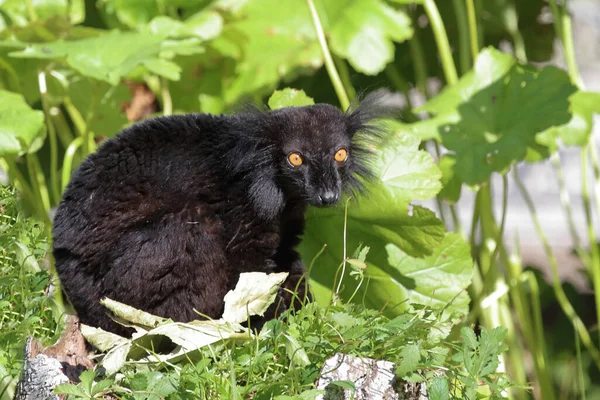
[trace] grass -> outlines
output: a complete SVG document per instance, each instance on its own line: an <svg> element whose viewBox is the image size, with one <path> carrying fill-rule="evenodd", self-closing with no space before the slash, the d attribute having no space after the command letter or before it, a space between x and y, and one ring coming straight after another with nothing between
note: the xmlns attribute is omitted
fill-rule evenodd
<svg viewBox="0 0 600 400"><path fill-rule="evenodd" d="M48 269L48 243L43 227L33 219L23 217L19 211L19 203L14 189L0 186L0 357L0 399L11 399L22 364L23 356L23 345L28 334L38 338L44 343L51 343L57 336L59 328L57 323L59 319L54 311L52 302L46 294L50 280Z"/></svg>

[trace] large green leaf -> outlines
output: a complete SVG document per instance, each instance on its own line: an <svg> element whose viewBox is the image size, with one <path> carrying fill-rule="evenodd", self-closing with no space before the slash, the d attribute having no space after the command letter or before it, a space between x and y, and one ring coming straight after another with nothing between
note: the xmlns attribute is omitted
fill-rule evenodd
<svg viewBox="0 0 600 400"><path fill-rule="evenodd" d="M329 25L327 29L330 39L330 44L333 52L342 57L347 58L354 69L368 75L375 75L382 71L388 63L394 59L394 41L401 42L411 37L413 33L409 17L401 11L393 9L384 2L379 0L365 0L361 1L347 0L323 1Z"/></svg>
<svg viewBox="0 0 600 400"><path fill-rule="evenodd" d="M45 133L44 116L43 112L31 109L24 100L21 95L3 90L0 90L0 157L9 156L19 156L26 153L37 151L41 146L45 138Z"/></svg>
<svg viewBox="0 0 600 400"><path fill-rule="evenodd" d="M281 78L295 75L303 71L312 71L322 66L322 57L310 15L306 3L301 1L284 2L277 0L248 1L239 12L239 20L225 26L224 34L229 35L240 34L244 37L239 39L242 45L244 57L236 69L237 75L226 93L226 103L232 103L243 95L251 93L262 89L266 91L272 89Z"/></svg>
<svg viewBox="0 0 600 400"><path fill-rule="evenodd" d="M569 121L569 97L576 91L564 71L549 66L539 71L529 67L519 65L505 55L493 50L486 50L477 60L474 70L461 79L458 84L445 91L421 109L438 115L427 123L417 123L411 128L422 138L434 137L441 141L445 147L455 153L456 158L455 171L458 178L470 185L476 185L488 180L493 172L503 172L514 163L525 159L529 148L537 148L536 135L552 127L559 126Z"/></svg>
<svg viewBox="0 0 600 400"><path fill-rule="evenodd" d="M167 41L164 37L157 35L152 35L147 32L126 32L112 31L100 36L81 40L67 41L57 41L52 43L38 44L27 44L23 50L11 53L13 57L63 60L71 67L83 75L115 85L137 67L143 66L152 72L170 79L178 80L180 67L160 56L179 54L192 54L202 51L198 39L190 39L177 41L173 40Z"/></svg>
<svg viewBox="0 0 600 400"><path fill-rule="evenodd" d="M365 300L372 307L379 308L391 298L395 304L406 300L405 292L396 286L397 271L387 260L387 245L393 245L414 257L426 257L434 253L444 238L445 233L443 224L431 210L418 206L410 206L411 200L422 200L434 197L440 189L440 172L429 154L418 149L419 140L410 134L395 136L381 148L375 171L377 178L367 184L369 194L357 200L351 200L348 209L346 246L349 255L362 244L369 247L368 266L364 273L373 279L369 283ZM316 299L320 301L328 302L337 268L343 259L344 249L343 233L344 221L344 205L333 208L321 209L310 209L307 215L307 224L301 251L304 261L308 264L326 243L327 247L311 272ZM347 299L357 285L346 277L345 289L342 294ZM393 315L399 310L392 307L388 311Z"/></svg>

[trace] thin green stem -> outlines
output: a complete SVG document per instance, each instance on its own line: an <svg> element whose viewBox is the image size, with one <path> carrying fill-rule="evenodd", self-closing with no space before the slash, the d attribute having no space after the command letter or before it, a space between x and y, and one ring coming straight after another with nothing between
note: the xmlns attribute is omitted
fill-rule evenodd
<svg viewBox="0 0 600 400"><path fill-rule="evenodd" d="M83 147L84 155L89 155L92 151L90 144L90 142L93 138L91 134L90 127L90 123L94 115L98 96L96 86L92 81L92 88L90 104L85 118L85 125L84 130L82 135L83 139Z"/></svg>
<svg viewBox="0 0 600 400"><path fill-rule="evenodd" d="M566 185L559 152L557 151L551 155L550 159L555 172L559 187L560 198L567 220L569 230L575 249L582 249L580 239L575 226L571 205L570 198Z"/></svg>
<svg viewBox="0 0 600 400"><path fill-rule="evenodd" d="M453 7L455 12L459 39L458 43L459 47L458 53L461 76L468 72L471 66L471 54L469 48L469 28L467 20L467 12L465 7L464 0L453 0Z"/></svg>
<svg viewBox="0 0 600 400"><path fill-rule="evenodd" d="M161 78L161 91L162 103L163 115L167 116L173 114L173 104L171 95L169 90L168 81L166 78Z"/></svg>
<svg viewBox="0 0 600 400"><path fill-rule="evenodd" d="M56 108L57 112L55 115L52 115L54 124L56 128L56 133L61 144L65 149L71 143L74 138L74 136L70 126L63 112L60 108Z"/></svg>
<svg viewBox="0 0 600 400"><path fill-rule="evenodd" d="M478 27L476 13L475 5L473 0L465 0L466 2L468 23L469 27L469 32L471 51L472 59L475 61L479 53Z"/></svg>
<svg viewBox="0 0 600 400"><path fill-rule="evenodd" d="M501 244L503 243L503 236L505 228L508 200L508 178L506 174L502 175L503 187L502 211L501 218L501 224L496 239L496 244L491 260L492 264L496 264L501 247L502 248Z"/></svg>
<svg viewBox="0 0 600 400"><path fill-rule="evenodd" d="M521 279L526 281L529 286L531 294L530 299L531 307L531 311L533 315L532 324L536 351L532 353L536 366L536 372L543 399L553 399L555 398L551 375L546 362L548 358L547 354L541 304L540 299L540 289L535 275L530 271L521 272Z"/></svg>
<svg viewBox="0 0 600 400"><path fill-rule="evenodd" d="M35 154L28 154L25 156L30 179L31 186L38 205L38 211L39 215L45 223L49 225L50 200L45 178L41 169L38 158Z"/></svg>
<svg viewBox="0 0 600 400"><path fill-rule="evenodd" d="M58 203L60 199L60 193L58 177L58 159L57 134L52 120L50 106L49 108L47 97L47 92L46 75L43 71L38 73L38 82L42 105L43 110L47 127L50 147L50 191L54 204Z"/></svg>
<svg viewBox="0 0 600 400"><path fill-rule="evenodd" d="M82 115L72 102L70 97L66 96L63 101L63 103L71 120L76 128L77 132L80 136L84 135L86 128L86 124L85 120Z"/></svg>
<svg viewBox="0 0 600 400"><path fill-rule="evenodd" d="M313 0L306 0L307 4L309 8L315 29L322 52L324 59L325 66L340 102L341 107L345 110L349 108L350 102L340 77L337 71L327 44L325 36L321 22Z"/></svg>
<svg viewBox="0 0 600 400"><path fill-rule="evenodd" d="M578 68L575 55L575 51L572 32L572 21L570 16L565 8L564 4L560 6L557 4L556 0L549 0L550 7L553 15L555 29L563 45L565 58L569 75L573 83L582 89L584 86Z"/></svg>
<svg viewBox="0 0 600 400"><path fill-rule="evenodd" d="M583 368L582 363L583 365L581 354L580 341L578 336L575 331L575 343L576 351L577 369L577 373L579 380L578 382L581 393L581 400L586 400L586 388L585 384Z"/></svg>
<svg viewBox="0 0 600 400"><path fill-rule="evenodd" d="M338 57L333 56L334 63L340 75L343 84L351 102L356 96L356 91L353 86L351 81L350 72L346 61Z"/></svg>
<svg viewBox="0 0 600 400"><path fill-rule="evenodd" d="M434 0L424 0L423 5L431 24L441 59L442 66L446 80L449 85L455 84L458 80L458 76L455 64L453 59L449 42L443 21Z"/></svg>
<svg viewBox="0 0 600 400"><path fill-rule="evenodd" d="M597 150L594 140L590 140L589 144L588 144L590 151L594 176L594 197L598 215L600 215L600 167Z"/></svg>
<svg viewBox="0 0 600 400"><path fill-rule="evenodd" d="M25 0L25 3L28 14L31 22L35 22L38 20L38 16L34 6L32 0Z"/></svg>
<svg viewBox="0 0 600 400"><path fill-rule="evenodd" d="M514 179L525 202L528 208L537 233L543 245L550 267L553 290L561 308L574 327L598 368L600 368L600 353L594 344L587 329L575 311L567 297L561 284L558 272L558 263L546 236L539 221L534 204L527 190L519 176L517 168L514 168Z"/></svg>
<svg viewBox="0 0 600 400"><path fill-rule="evenodd" d="M588 176L588 170L589 166L587 158L588 146L584 146L581 150L582 189L582 197L587 225L588 237L591 256L591 272L594 289L597 315L597 320L600 321L600 255L594 229L590 202ZM599 337L600 339L600 330L598 330Z"/></svg>
<svg viewBox="0 0 600 400"><path fill-rule="evenodd" d="M83 137L78 137L69 145L67 149L63 159L62 176L61 175L62 190L64 191L70 180L74 157L77 151L81 146L83 142Z"/></svg>
<svg viewBox="0 0 600 400"><path fill-rule="evenodd" d="M507 25L507 29L512 38L513 42L514 49L515 55L519 61L523 62L527 62L527 59L525 47L524 40L518 26L518 15L514 3L510 2L506 7L504 11Z"/></svg>
<svg viewBox="0 0 600 400"><path fill-rule="evenodd" d="M423 49L418 32L415 30L413 36L409 42L409 47L413 64L415 77L414 77L418 90L428 99L430 94L429 94L427 86L428 72ZM417 19L413 18L415 24Z"/></svg>
<svg viewBox="0 0 600 400"><path fill-rule="evenodd" d="M341 289L341 284L343 280L345 273L347 257L347 222L348 208L348 204L351 198L350 196L346 201L345 206L344 218L343 239L343 255L342 270L339 282L335 293L339 296L339 293Z"/></svg>

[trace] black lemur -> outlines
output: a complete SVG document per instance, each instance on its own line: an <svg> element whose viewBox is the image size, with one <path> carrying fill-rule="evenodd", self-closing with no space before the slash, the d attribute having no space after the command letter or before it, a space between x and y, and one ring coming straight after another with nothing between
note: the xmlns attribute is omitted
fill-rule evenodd
<svg viewBox="0 0 600 400"><path fill-rule="evenodd" d="M290 273L283 287L293 291L305 270L296 249L304 228L304 213L308 204L320 207L336 204L345 189L356 190L369 174L367 163L369 140L380 132L376 119L389 115L389 109L379 95L371 94L346 112L325 104L268 111L245 111L235 115L192 114L153 118L134 125L104 143L80 165L73 175L55 215L53 231L53 254L64 291L77 312L82 323L124 335L133 331L114 322L100 303L101 298L108 297L154 314L184 322L200 318L194 309L210 317L220 318L224 308L223 298L237 283L240 273L252 271ZM292 297L284 297L287 308Z"/></svg>

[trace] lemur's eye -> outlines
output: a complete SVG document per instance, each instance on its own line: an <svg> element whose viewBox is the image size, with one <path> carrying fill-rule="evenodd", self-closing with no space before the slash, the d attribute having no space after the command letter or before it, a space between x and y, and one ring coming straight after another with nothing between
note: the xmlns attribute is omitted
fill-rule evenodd
<svg viewBox="0 0 600 400"><path fill-rule="evenodd" d="M345 161L346 161L348 154L346 149L342 148L343 149L340 149L336 152L334 157L337 162L341 163Z"/></svg>
<svg viewBox="0 0 600 400"><path fill-rule="evenodd" d="M288 155L288 161L292 166L297 167L301 166L303 162L303 160L300 154L293 152Z"/></svg>

